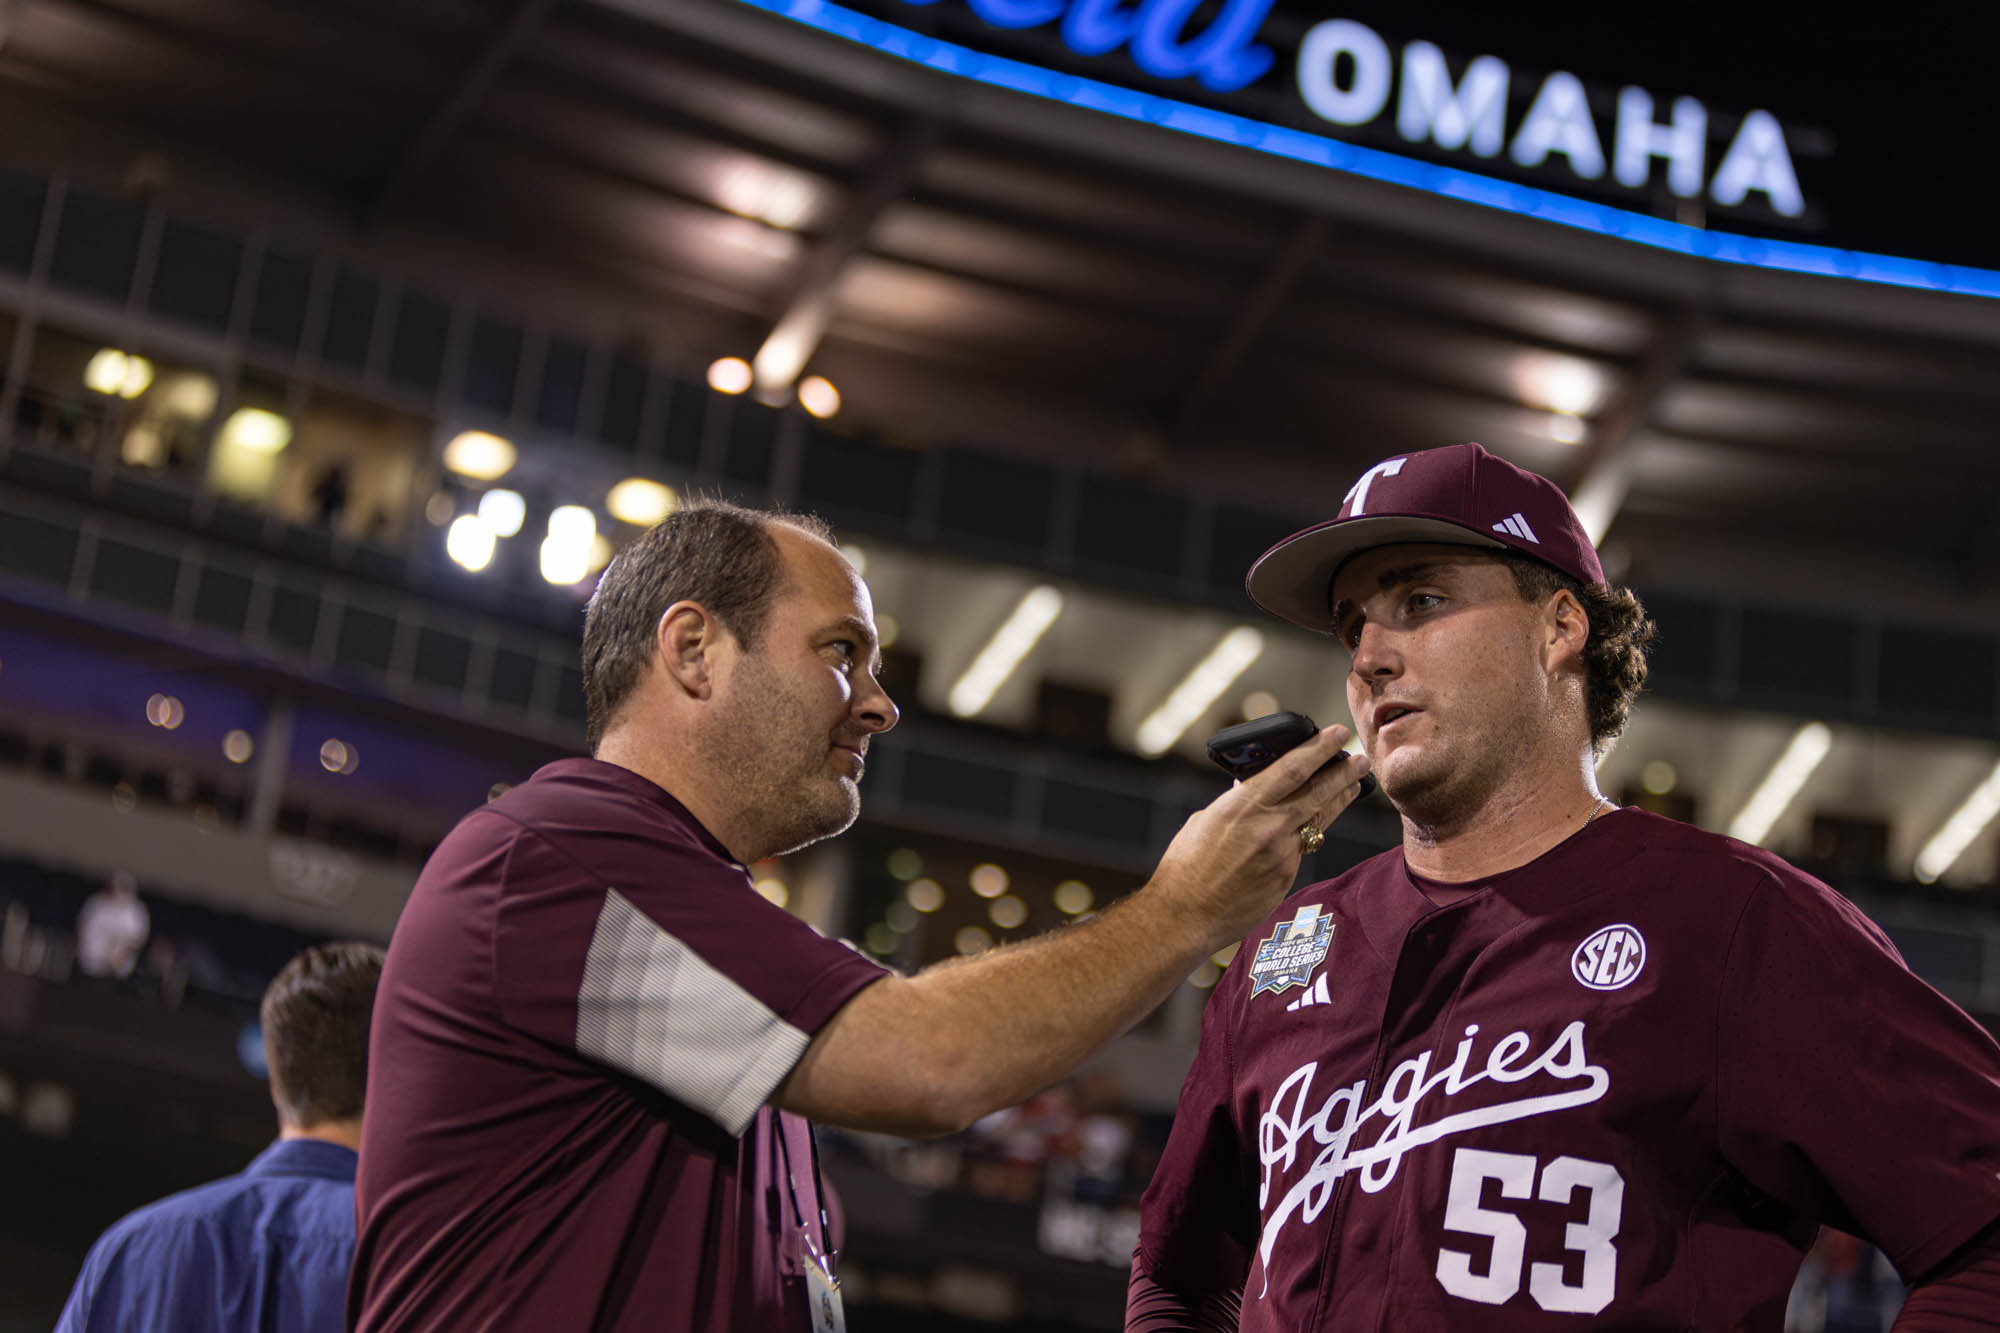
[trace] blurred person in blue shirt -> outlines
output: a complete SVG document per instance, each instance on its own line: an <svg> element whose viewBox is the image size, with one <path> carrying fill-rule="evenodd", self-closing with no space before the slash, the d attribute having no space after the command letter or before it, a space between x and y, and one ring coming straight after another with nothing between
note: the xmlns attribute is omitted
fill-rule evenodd
<svg viewBox="0 0 2000 1333"><path fill-rule="evenodd" d="M344 1328L345 1289L355 1241L354 1180L360 1139L370 1018L384 954L372 945L348 942L315 946L292 959L264 992L260 1017L280 1137L242 1172L144 1206L116 1223L93 1245L62 1314L56 1333L337 1333Z"/></svg>

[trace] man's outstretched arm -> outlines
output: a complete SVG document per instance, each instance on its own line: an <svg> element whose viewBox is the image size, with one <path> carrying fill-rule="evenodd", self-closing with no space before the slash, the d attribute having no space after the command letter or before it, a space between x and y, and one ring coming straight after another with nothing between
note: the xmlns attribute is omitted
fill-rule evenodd
<svg viewBox="0 0 2000 1333"><path fill-rule="evenodd" d="M955 1132L995 1109L1017 1103L1057 1081L1163 1001L1206 956L1241 937L1274 910L1297 876L1301 824L1324 827L1355 798L1368 761L1357 755L1316 776L1320 765L1337 756L1348 731L1334 726L1189 817L1146 885L1091 920L974 957L937 965L911 977L889 976L861 990L822 1028L770 1101L781 1108L837 1125L915 1135Z"/></svg>

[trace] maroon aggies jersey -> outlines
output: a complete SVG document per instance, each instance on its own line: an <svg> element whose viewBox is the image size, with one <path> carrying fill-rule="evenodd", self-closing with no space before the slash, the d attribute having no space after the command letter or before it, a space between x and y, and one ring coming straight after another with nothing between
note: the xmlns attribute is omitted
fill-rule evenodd
<svg viewBox="0 0 2000 1333"><path fill-rule="evenodd" d="M1926 1273L2000 1214L2000 1047L1963 1013L1907 971L1881 932L1831 890L1761 850L1633 810L1609 814L1530 864L1483 882L1447 907L1432 906L1394 851L1296 895L1241 950L1210 1002L1167 1150L1147 1193L1135 1266L1159 1285L1188 1294L1241 1289L1241 1330L1777 1330L1803 1250L1821 1221L1878 1242L1910 1279Z"/></svg>

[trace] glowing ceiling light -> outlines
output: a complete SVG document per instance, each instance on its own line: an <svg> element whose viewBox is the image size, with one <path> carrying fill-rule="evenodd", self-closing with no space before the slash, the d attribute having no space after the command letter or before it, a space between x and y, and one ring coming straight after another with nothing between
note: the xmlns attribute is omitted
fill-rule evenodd
<svg viewBox="0 0 2000 1333"><path fill-rule="evenodd" d="M840 410L842 399L837 389L825 378L818 376L809 376L799 382L797 390L798 399L802 407L812 416L822 419L831 418Z"/></svg>
<svg viewBox="0 0 2000 1333"><path fill-rule="evenodd" d="M982 898L993 899L1006 893L1010 885L1010 877L1004 868L992 863L982 863L971 870L968 881L974 892Z"/></svg>
<svg viewBox="0 0 2000 1333"><path fill-rule="evenodd" d="M1026 903L1011 893L994 900L988 908L989 919L1002 929L1015 929L1025 923L1029 914Z"/></svg>
<svg viewBox="0 0 2000 1333"><path fill-rule="evenodd" d="M1257 659L1264 647L1263 634L1248 626L1238 626L1227 633L1139 726L1136 739L1139 752L1151 756L1165 753L1237 678Z"/></svg>
<svg viewBox="0 0 2000 1333"><path fill-rule="evenodd" d="M103 348L94 354L86 366L84 373L84 384L93 391L108 396L117 394L125 375L127 359L125 353L117 349Z"/></svg>
<svg viewBox="0 0 2000 1333"><path fill-rule="evenodd" d="M509 489L497 488L487 492L481 497L477 511L479 519L489 528L496 537L505 538L517 535L524 523L526 510L524 499L519 493Z"/></svg>
<svg viewBox="0 0 2000 1333"><path fill-rule="evenodd" d="M595 515L587 506L573 505L557 506L549 515L547 534L540 548L540 570L546 581L557 585L573 585L588 575L597 538Z"/></svg>
<svg viewBox="0 0 2000 1333"><path fill-rule="evenodd" d="M712 362L707 371L707 382L712 389L720 393L733 395L745 392L753 382L753 372L748 362L738 357L724 357Z"/></svg>
<svg viewBox="0 0 2000 1333"><path fill-rule="evenodd" d="M818 341L816 328L808 327L810 321L796 313L780 323L764 341L752 361L753 380L761 389L773 392L787 390L795 384L804 365L811 355Z"/></svg>
<svg viewBox="0 0 2000 1333"><path fill-rule="evenodd" d="M1078 880L1067 880L1058 885L1053 892L1053 900L1056 907L1066 915L1075 916L1090 910L1094 901L1093 892L1087 884Z"/></svg>
<svg viewBox="0 0 2000 1333"><path fill-rule="evenodd" d="M811 211L814 200L813 189L807 180L793 173L761 163L746 162L727 168L716 182L720 204L730 212L783 229L792 229L801 224Z"/></svg>
<svg viewBox="0 0 2000 1333"><path fill-rule="evenodd" d="M155 368L148 359L113 348L103 348L93 355L84 372L84 384L93 391L109 396L133 399L143 394L153 381Z"/></svg>
<svg viewBox="0 0 2000 1333"><path fill-rule="evenodd" d="M550 537L585 543L596 534L595 512L585 506L572 504L559 506L552 510L548 519L547 532Z"/></svg>
<svg viewBox="0 0 2000 1333"><path fill-rule="evenodd" d="M1800 728L1739 814L1732 820L1728 831L1730 836L1749 843L1760 844L1832 747L1832 732L1824 723L1812 722Z"/></svg>
<svg viewBox="0 0 2000 1333"><path fill-rule="evenodd" d="M679 496L672 488L647 478L632 477L623 480L612 487L606 496L606 508L614 519L640 527L655 527L679 507Z"/></svg>
<svg viewBox="0 0 2000 1333"><path fill-rule="evenodd" d="M1602 392L1601 380L1595 368L1588 363L1568 357L1537 354L1524 366L1521 386L1531 401L1553 413L1579 417L1593 410L1599 403Z"/></svg>
<svg viewBox="0 0 2000 1333"><path fill-rule="evenodd" d="M587 563L587 573L594 574L606 568L616 553L615 547L609 538L603 533L597 533L591 538Z"/></svg>
<svg viewBox="0 0 2000 1333"><path fill-rule="evenodd" d="M505 438L483 431L470 430L459 433L446 445L443 456L444 466L455 474L482 481L495 481L512 469L517 459L516 447Z"/></svg>
<svg viewBox="0 0 2000 1333"><path fill-rule="evenodd" d="M574 585L589 574L590 547L588 543L578 544L552 536L545 539L540 547L539 560L541 574L547 582L560 586Z"/></svg>
<svg viewBox="0 0 2000 1333"><path fill-rule="evenodd" d="M292 440L293 427L289 419L275 413L255 408L239 408L227 419L218 435L218 444L257 454L275 454L284 450Z"/></svg>
<svg viewBox="0 0 2000 1333"><path fill-rule="evenodd" d="M1967 797L1917 854L1913 874L1920 883L1933 883L1949 869L2000 813L2000 762L1996 764L1984 780Z"/></svg>
<svg viewBox="0 0 2000 1333"><path fill-rule="evenodd" d="M1052 586L1040 585L1028 591L951 688L947 701L954 714L968 718L981 712L1027 654L1059 616L1063 606L1062 594Z"/></svg>
<svg viewBox="0 0 2000 1333"><path fill-rule="evenodd" d="M447 530L446 551L450 559L470 572L480 572L491 562L496 549L496 534L483 518L475 514L467 514L456 518Z"/></svg>

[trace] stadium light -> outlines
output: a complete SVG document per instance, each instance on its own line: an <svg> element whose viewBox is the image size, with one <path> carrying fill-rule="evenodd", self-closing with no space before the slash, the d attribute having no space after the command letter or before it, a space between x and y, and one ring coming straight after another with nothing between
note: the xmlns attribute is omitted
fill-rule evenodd
<svg viewBox="0 0 2000 1333"><path fill-rule="evenodd" d="M827 419L837 414L840 409L842 400L837 388L822 376L807 376L799 382L797 392L798 399L803 409L816 418Z"/></svg>
<svg viewBox="0 0 2000 1333"><path fill-rule="evenodd" d="M640 527L655 527L679 507L679 497L673 489L659 482L640 477L629 477L614 485L607 494L606 507L611 516L623 522Z"/></svg>
<svg viewBox="0 0 2000 1333"><path fill-rule="evenodd" d="M485 431L462 431L450 440L444 449L443 460L445 467L456 474L480 481L494 481L505 475L515 464L517 452L513 444L504 438Z"/></svg>
<svg viewBox="0 0 2000 1333"><path fill-rule="evenodd" d="M454 562L470 572L479 572L490 564L496 548L496 535L486 521L476 514L465 514L455 519L447 530L446 553Z"/></svg>
<svg viewBox="0 0 2000 1333"><path fill-rule="evenodd" d="M720 393L733 395L742 393L750 387L754 375L749 363L738 357L724 357L712 362L707 371L707 382L712 389Z"/></svg>
<svg viewBox="0 0 2000 1333"><path fill-rule="evenodd" d="M238 408L225 422L218 436L218 445L239 449L247 453L271 455L281 452L289 445L293 434L292 422L281 415L257 408Z"/></svg>
<svg viewBox="0 0 2000 1333"><path fill-rule="evenodd" d="M586 507L578 505L562 505L553 510L549 517L547 534L540 548L540 567L543 577L551 584L567 586L579 582L591 572L591 558L597 535L594 513Z"/></svg>
<svg viewBox="0 0 2000 1333"><path fill-rule="evenodd" d="M526 508L524 499L518 492L503 488L496 488L485 493L480 500L477 511L479 517L496 537L506 538L517 535L524 523Z"/></svg>
<svg viewBox="0 0 2000 1333"><path fill-rule="evenodd" d="M1731 822L1728 835L1744 842L1760 845L1771 829L1830 750L1832 743L1832 731L1822 722L1811 722L1799 729L1744 807Z"/></svg>
<svg viewBox="0 0 2000 1333"><path fill-rule="evenodd" d="M1996 764L1986 777L1967 797L1918 853L1913 872L1918 882L1932 884L1949 869L2000 813L2000 762Z"/></svg>
<svg viewBox="0 0 2000 1333"><path fill-rule="evenodd" d="M1576 444L1582 442L1587 432L1586 425L1580 415L1566 412L1553 412L1548 419L1548 432L1551 438L1559 443L1568 444Z"/></svg>
<svg viewBox="0 0 2000 1333"><path fill-rule="evenodd" d="M85 386L98 393L130 400L142 395L154 380L154 367L147 358L106 347L95 353L87 365L84 374Z"/></svg>
<svg viewBox="0 0 2000 1333"><path fill-rule="evenodd" d="M948 704L955 716L970 717L981 712L1023 659L1059 616L1063 606L1062 594L1052 586L1038 585L1027 592L949 691Z"/></svg>
<svg viewBox="0 0 2000 1333"><path fill-rule="evenodd" d="M1263 653L1264 635L1250 626L1239 626L1229 631L1139 725L1136 744L1141 753L1153 757L1165 753L1237 678Z"/></svg>

